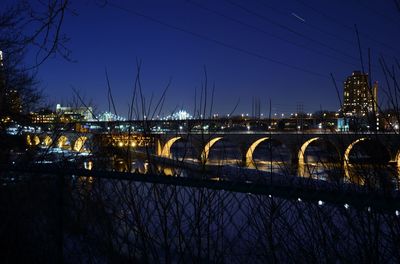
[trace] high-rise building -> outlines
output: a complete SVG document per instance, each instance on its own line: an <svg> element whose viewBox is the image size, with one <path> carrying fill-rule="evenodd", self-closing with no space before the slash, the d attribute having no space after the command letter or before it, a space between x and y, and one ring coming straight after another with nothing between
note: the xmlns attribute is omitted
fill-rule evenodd
<svg viewBox="0 0 400 264"><path fill-rule="evenodd" d="M20 94L18 90L14 89L10 89L6 84L6 80L4 67L3 60L3 53L4 52L0 51L0 116L3 117L13 118L13 116L19 115L22 111L22 102Z"/></svg>
<svg viewBox="0 0 400 264"><path fill-rule="evenodd" d="M13 115L17 115L21 113L22 111L22 105L20 93L15 89L9 89L11 90L6 90L5 94L6 104L5 104L7 108L7 113Z"/></svg>
<svg viewBox="0 0 400 264"><path fill-rule="evenodd" d="M343 100L342 113L346 116L354 116L358 117L367 115L371 113L377 113L377 94L378 84L376 81L371 89L369 86L368 74L364 74L359 71L354 71L350 77L349 75L344 83L344 93Z"/></svg>

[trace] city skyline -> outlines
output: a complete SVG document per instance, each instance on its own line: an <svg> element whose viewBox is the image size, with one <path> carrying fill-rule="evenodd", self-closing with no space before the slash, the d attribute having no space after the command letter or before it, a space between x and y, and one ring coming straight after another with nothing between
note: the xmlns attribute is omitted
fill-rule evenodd
<svg viewBox="0 0 400 264"><path fill-rule="evenodd" d="M165 3L157 1L128 3L124 1L107 2L104 6L99 3L73 3L72 7L79 15L66 14L64 32L70 39L66 46L71 50L70 62L58 57L47 61L39 68L38 75L50 104L67 103L72 99L72 89L78 90L86 99L91 101L101 110L108 110L106 68L108 73L118 114L126 117L136 74L137 61L142 61L141 76L144 95L149 101L153 93L156 102L171 79L171 84L167 93L163 111L166 116L176 109L185 109L193 114L196 89L198 102L206 68L208 81L208 97L215 83L214 112L224 114L231 113L239 99L235 114L251 113L252 97L260 98L261 113L269 113L269 101L272 105L272 113L294 113L301 104L307 113L323 109L335 111L340 108L339 99L330 76L332 72L342 96L343 81L354 70L362 71L355 28L357 23L363 54L364 72L368 72L367 49L371 48L372 73L373 81L385 82L377 59L381 54L391 66L393 58L398 58L399 52L396 44L400 40L394 23L399 21L394 4L390 2L385 4L374 1L363 3L353 0L348 3L311 3L298 0L265 2L261 1L242 2L226 0L219 2L176 1Z"/></svg>

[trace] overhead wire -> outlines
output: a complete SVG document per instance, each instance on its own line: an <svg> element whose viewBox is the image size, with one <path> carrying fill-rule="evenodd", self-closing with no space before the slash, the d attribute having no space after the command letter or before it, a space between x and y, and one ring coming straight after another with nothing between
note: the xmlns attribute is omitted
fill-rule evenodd
<svg viewBox="0 0 400 264"><path fill-rule="evenodd" d="M329 79L329 75L310 70L275 59L266 56L228 43L218 40L202 34L197 33L187 29L170 24L159 19L153 17L125 7L118 5L114 3L108 2L109 6L139 17L143 18L152 22L163 26L195 37L218 45L243 54L258 58L262 60L274 63L288 68L306 73L315 76L326 79Z"/></svg>
<svg viewBox="0 0 400 264"><path fill-rule="evenodd" d="M356 61L359 59L338 49L311 37L310 37L287 26L281 23L275 21L250 9L245 6L231 0L225 0L225 2L242 10L249 14L257 17L275 26L285 30L292 33L293 34L322 46L341 55L352 59Z"/></svg>
<svg viewBox="0 0 400 264"><path fill-rule="evenodd" d="M342 42L347 44L350 46L354 46L355 44L355 42L342 37L342 36L339 35L323 29L315 25L310 23L305 19L302 23L304 25L331 37ZM295 16L294 16L293 12L290 12L286 13L275 7L266 2L269 2L265 0L259 0L264 6L272 10L281 14L281 15L290 17L292 16L297 17Z"/></svg>
<svg viewBox="0 0 400 264"><path fill-rule="evenodd" d="M309 9L320 16L325 18L325 19L329 20L338 25L354 33L354 27L341 22L341 21L330 15L329 15L322 11L307 3L302 0L294 0ZM374 38L368 34L362 31L359 31L360 36L362 36L379 45L382 47L388 48L392 50L393 51L399 52L400 51L396 48L386 43L381 41Z"/></svg>
<svg viewBox="0 0 400 264"><path fill-rule="evenodd" d="M372 15L377 15L384 19L388 22L392 24L395 23L399 23L400 21L397 21L392 17L382 12L376 7L372 10L370 6L366 3L369 1L361 0L363 1L357 0L355 0L353 1L357 3L357 5L361 5L364 9L369 11Z"/></svg>
<svg viewBox="0 0 400 264"><path fill-rule="evenodd" d="M356 63L353 63L349 61L345 60L342 59L324 52L318 51L320 50L313 49L306 45L302 45L298 43L284 38L253 25L242 21L236 18L227 15L223 13L210 8L206 6L195 1L186 1L196 7L197 7L210 13L212 13L225 19L231 21L258 32L274 38L279 40L290 44L317 54L343 63L349 65L356 66Z"/></svg>

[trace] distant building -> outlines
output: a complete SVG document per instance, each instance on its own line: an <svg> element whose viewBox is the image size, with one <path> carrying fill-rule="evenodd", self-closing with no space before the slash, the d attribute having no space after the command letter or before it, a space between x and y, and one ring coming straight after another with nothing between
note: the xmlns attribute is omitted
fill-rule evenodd
<svg viewBox="0 0 400 264"><path fill-rule="evenodd" d="M7 90L6 88L5 95L5 100L6 100L5 104L7 108L8 112L7 110L8 113L13 115L18 114L22 112L22 103L20 95L19 91L14 89Z"/></svg>
<svg viewBox="0 0 400 264"><path fill-rule="evenodd" d="M343 101L342 112L344 116L352 116L359 117L367 115L371 113L377 113L377 94L378 84L376 81L371 89L369 86L368 74L364 74L359 71L354 71L350 77L349 75L344 83L344 92Z"/></svg>
<svg viewBox="0 0 400 264"><path fill-rule="evenodd" d="M169 120L184 120L193 119L193 118L187 111L183 110L180 110L176 112L171 115L168 116L164 119Z"/></svg>
<svg viewBox="0 0 400 264"><path fill-rule="evenodd" d="M0 49L0 116L9 118L13 116L19 115L22 111L22 102L20 94L20 92L16 89L11 88L6 86L6 80L4 70L3 57L3 53Z"/></svg>
<svg viewBox="0 0 400 264"><path fill-rule="evenodd" d="M110 112L103 112L97 116L97 119L100 121L107 121L105 122L114 121L126 121L126 118L116 115Z"/></svg>
<svg viewBox="0 0 400 264"><path fill-rule="evenodd" d="M56 104L56 115L59 116L60 121L63 122L85 121L92 121L93 119L93 114L92 107L75 107L61 106L60 104Z"/></svg>
<svg viewBox="0 0 400 264"><path fill-rule="evenodd" d="M53 123L57 121L57 114L49 110L45 110L47 109L36 112L34 112L30 114L31 119L32 123L41 123L39 124L48 123Z"/></svg>

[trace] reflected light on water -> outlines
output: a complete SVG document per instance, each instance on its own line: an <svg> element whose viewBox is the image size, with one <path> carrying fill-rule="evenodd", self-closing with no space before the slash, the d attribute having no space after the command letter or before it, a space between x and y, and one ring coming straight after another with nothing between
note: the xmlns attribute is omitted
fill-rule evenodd
<svg viewBox="0 0 400 264"><path fill-rule="evenodd" d="M91 161L85 161L84 164L84 168L87 170L92 170L93 166L93 162Z"/></svg>

